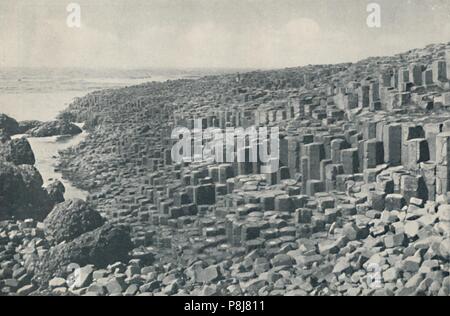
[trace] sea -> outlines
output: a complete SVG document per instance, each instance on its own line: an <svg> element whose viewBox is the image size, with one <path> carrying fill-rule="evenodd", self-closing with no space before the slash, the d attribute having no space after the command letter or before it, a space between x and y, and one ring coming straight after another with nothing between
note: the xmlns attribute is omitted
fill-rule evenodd
<svg viewBox="0 0 450 316"><path fill-rule="evenodd" d="M98 90L125 87L154 81L161 82L185 78L193 79L202 76L202 72L195 70L171 70L158 69L120 70L112 69L100 70L78 69L39 69L12 68L8 69L0 69L0 112L12 117L18 121L30 120L51 121L77 97L82 97L91 92ZM71 137L62 137L28 138L36 159L35 167L39 170L46 185L55 180L60 180L66 188L65 199L72 199L77 198L85 200L89 193L75 187L67 180L63 179L62 175L56 168L59 151L77 145L86 138L87 132L81 134Z"/></svg>

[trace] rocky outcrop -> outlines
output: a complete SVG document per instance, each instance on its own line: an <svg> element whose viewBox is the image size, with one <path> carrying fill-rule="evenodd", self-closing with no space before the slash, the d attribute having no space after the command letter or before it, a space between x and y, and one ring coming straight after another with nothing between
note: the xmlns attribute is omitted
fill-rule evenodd
<svg viewBox="0 0 450 316"><path fill-rule="evenodd" d="M75 200L70 200L60 204L57 204L45 220L44 223L46 235L54 239L58 243L65 241L67 242L72 240L103 225L104 221L100 214L94 210L85 202L76 198Z"/></svg>
<svg viewBox="0 0 450 316"><path fill-rule="evenodd" d="M14 119L4 114L1 114L0 112L0 130L3 129L7 135L11 136L19 133L19 126L18 122Z"/></svg>
<svg viewBox="0 0 450 316"><path fill-rule="evenodd" d="M5 161L11 162L16 165L23 165L21 164L34 165L35 163L35 157L31 147L27 139L25 138L21 138L19 139L7 140L4 142L0 142L0 159L7 160Z"/></svg>
<svg viewBox="0 0 450 316"><path fill-rule="evenodd" d="M5 130L0 128L0 143L4 143L11 140L10 136L7 134Z"/></svg>
<svg viewBox="0 0 450 316"><path fill-rule="evenodd" d="M27 165L16 166L12 163L0 160L0 220L4 220L13 218L20 219L25 219L30 218L38 220L42 220L47 216L53 205L48 196L47 192L43 187L43 181L41 176L37 170L33 166Z"/></svg>
<svg viewBox="0 0 450 316"><path fill-rule="evenodd" d="M82 130L77 126L67 121L61 120L46 122L33 129L28 132L32 137L48 137L53 136L72 135L76 135L82 133Z"/></svg>
<svg viewBox="0 0 450 316"><path fill-rule="evenodd" d="M36 270L36 281L44 285L52 278L67 275L67 268L70 264L74 263L82 266L92 264L98 267L105 267L110 264L117 262L126 262L129 258L129 253L133 248L128 228L121 226L115 226L107 224L91 232L86 233L70 242L66 243L62 243L50 249L43 257L39 259L39 264Z"/></svg>
<svg viewBox="0 0 450 316"><path fill-rule="evenodd" d="M26 138L22 138L18 139L15 139L11 141L12 156L12 162L16 164L17 165L23 164L34 165L35 163L35 157L31 147L30 144Z"/></svg>
<svg viewBox="0 0 450 316"><path fill-rule="evenodd" d="M54 181L46 187L47 192L51 201L55 204L57 204L61 203L65 201L64 195L65 191L65 188L63 184L59 181Z"/></svg>
<svg viewBox="0 0 450 316"><path fill-rule="evenodd" d="M35 283L23 278L29 271L42 286L38 294L110 295L251 296L419 295L448 296L450 292L450 197L448 187L450 132L450 116L444 112L420 113L409 105L400 111L411 115L405 116L395 110L378 111L380 105L369 92L382 87L370 82L380 74L371 67L386 66L386 60L371 59L369 63L357 65L324 66L288 71L246 74L236 80L232 77L146 85L97 95L94 110L89 96L71 108L89 121L101 123L78 148L66 151L64 167L88 185L97 186L90 199L108 220L129 225L135 247L131 250L129 231L108 224L77 237L64 237L62 243L56 244L39 224L18 221L0 225L0 262L8 262L0 268L0 292L11 295L31 292ZM177 163L169 158L174 141L168 138L173 125L194 126L196 117L202 117L202 125L243 128L251 122L280 127L283 136L280 140L280 168L272 174L259 174L263 171L254 163ZM403 80L407 69L414 69L412 79L419 80L422 66L408 65L401 55L385 75L382 92L395 94L396 103L400 85L407 102L419 97L426 88L432 97L441 87L400 84L395 76L400 69ZM58 234L79 221L80 214L71 215L64 209L49 216L47 230L59 225ZM360 100L373 115L360 109L348 114ZM443 51L425 56L430 61L443 56ZM212 100L222 100L215 111L211 107ZM443 68L439 62L426 68ZM330 98L332 93L338 93L337 100ZM416 50L410 57L417 62ZM426 70L423 80L432 75Z"/></svg>
<svg viewBox="0 0 450 316"><path fill-rule="evenodd" d="M26 134L31 130L36 128L43 124L43 122L35 120L31 120L27 121L23 121L19 122L19 134Z"/></svg>

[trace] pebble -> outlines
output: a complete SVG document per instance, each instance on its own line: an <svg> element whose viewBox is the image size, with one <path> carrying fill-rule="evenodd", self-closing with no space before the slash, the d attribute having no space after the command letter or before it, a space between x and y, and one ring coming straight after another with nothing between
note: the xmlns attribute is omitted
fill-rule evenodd
<svg viewBox="0 0 450 316"><path fill-rule="evenodd" d="M108 281L106 285L106 288L109 294L112 295L122 294L126 289L126 285L124 281L120 278L114 277Z"/></svg>
<svg viewBox="0 0 450 316"><path fill-rule="evenodd" d="M92 283L93 279L94 266L90 265L89 265L82 268L78 269L75 275L75 283L73 284L73 288L78 289L86 287L90 284Z"/></svg>
<svg viewBox="0 0 450 316"><path fill-rule="evenodd" d="M49 287L52 289L59 288L63 287L67 285L66 280L63 278L53 278L53 279L49 281Z"/></svg>

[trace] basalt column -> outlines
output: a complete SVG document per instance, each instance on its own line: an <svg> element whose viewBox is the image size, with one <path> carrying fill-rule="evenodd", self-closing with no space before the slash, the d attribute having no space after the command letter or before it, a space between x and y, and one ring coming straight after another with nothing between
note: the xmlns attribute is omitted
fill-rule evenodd
<svg viewBox="0 0 450 316"><path fill-rule="evenodd" d="M383 131L384 156L384 161L392 166L396 166L401 164L402 147L402 126L399 124L392 124L390 125L384 126Z"/></svg>
<svg viewBox="0 0 450 316"><path fill-rule="evenodd" d="M436 171L437 193L439 195L445 195L450 189L449 183L449 179L450 157L450 132L445 132L437 135L436 140Z"/></svg>
<svg viewBox="0 0 450 316"><path fill-rule="evenodd" d="M320 180L321 178L320 166L320 162L324 159L325 155L324 151L324 147L322 143L313 143L305 146L305 156L308 157L308 161L309 179L314 180Z"/></svg>

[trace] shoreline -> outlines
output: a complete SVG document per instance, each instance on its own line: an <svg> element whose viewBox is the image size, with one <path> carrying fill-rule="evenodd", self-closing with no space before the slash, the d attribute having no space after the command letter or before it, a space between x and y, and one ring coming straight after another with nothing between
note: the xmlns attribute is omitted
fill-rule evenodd
<svg viewBox="0 0 450 316"><path fill-rule="evenodd" d="M11 139L18 139L25 137L30 144L36 160L35 166L43 178L44 186L46 186L55 181L61 181L66 190L64 195L67 200L78 198L84 200L88 199L89 192L79 187L62 173L58 166L60 163L60 151L68 149L74 146L77 146L85 140L88 135L84 130L81 134L75 135L62 135L46 137L35 137L25 134L14 135ZM81 128L83 124L78 124L74 123Z"/></svg>
<svg viewBox="0 0 450 316"><path fill-rule="evenodd" d="M55 99L54 103L56 108L60 106L55 104L60 102L56 102L57 96L64 96L64 100L65 108L51 111L51 117L47 116L39 116L33 115L24 117L13 111L13 112L4 113L19 121L40 119L41 122L49 121L58 119L62 113L66 111L74 101L87 97L93 93L104 92L124 88L124 84L120 85L114 85L110 87L104 87L92 88L85 91L73 90L38 91L20 92L5 91L0 97L5 98L5 103L11 98L18 96L22 99L25 94L26 99L21 101L25 106L28 95L34 100L36 95L42 95L46 100L50 97ZM47 177L43 174L44 182L48 184L48 180L53 178L62 180L65 185L75 191L74 194L69 194L67 198L78 198L87 199L90 193L87 186L83 186L83 181L78 180L76 176L70 174L70 172L61 172L53 170L53 168L58 169L61 162L59 153L55 152L56 159L52 157L52 162L47 162L43 163L50 166L44 166L45 169L52 169L49 173L45 171L42 173L47 173L53 175L60 173L62 177ZM150 84L162 82L169 79L163 75L158 75L151 78L133 79L129 80L138 80L137 85ZM37 142L43 142L45 147L47 140L56 144L66 137L62 135L54 138L44 138L36 139ZM119 79L115 80L104 79L104 83L111 84L118 84L124 80ZM45 153L41 153L47 161L51 158ZM59 148L57 151L71 149L63 145L63 148ZM72 136L66 139L69 144L73 138L78 136ZM88 136L86 135L83 140L79 140L79 142L68 147L76 146ZM178 81L179 76L172 75L173 78ZM14 139L20 137L27 135L15 135ZM27 140L34 137L27 136ZM30 78L30 85L33 81Z"/></svg>

